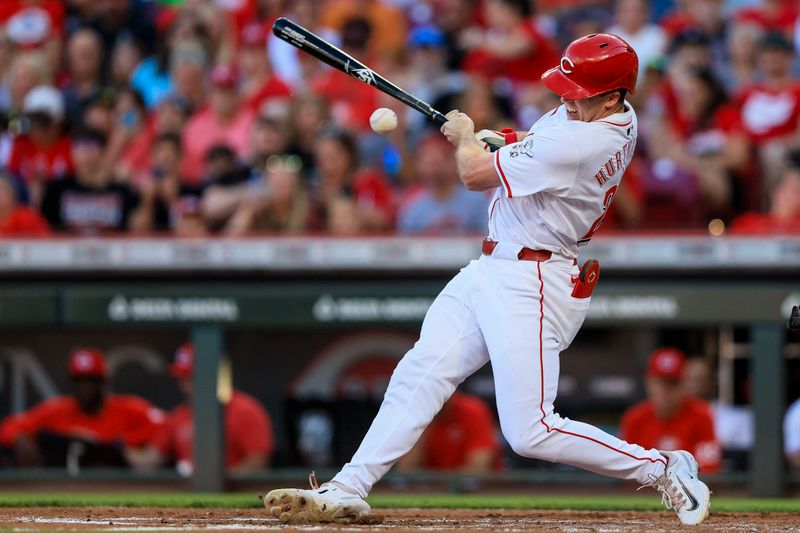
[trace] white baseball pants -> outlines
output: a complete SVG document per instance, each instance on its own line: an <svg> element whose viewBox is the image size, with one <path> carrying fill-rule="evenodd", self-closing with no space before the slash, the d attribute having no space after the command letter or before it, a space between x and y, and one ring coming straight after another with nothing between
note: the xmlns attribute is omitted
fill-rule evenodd
<svg viewBox="0 0 800 533"><path fill-rule="evenodd" d="M589 306L589 299L573 299L571 277L579 273L572 260L554 255L545 262L522 261L484 256L465 267L444 289L433 303L423 322L420 339L396 367L379 411L356 454L333 479L365 497L377 481L410 449L459 384L490 360L492 365L501 431L513 450L522 456L567 464L609 476L646 482L663 473L667 462L658 451L627 443L590 425L560 417L554 410L559 374L559 353L569 346L583 322Z"/></svg>

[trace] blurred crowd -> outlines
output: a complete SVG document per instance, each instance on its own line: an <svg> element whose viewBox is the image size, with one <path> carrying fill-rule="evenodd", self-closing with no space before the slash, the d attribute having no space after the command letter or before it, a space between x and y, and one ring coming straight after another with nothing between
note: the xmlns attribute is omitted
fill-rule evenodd
<svg viewBox="0 0 800 533"><path fill-rule="evenodd" d="M300 232L351 234L396 232L449 233L485 231L487 198L459 186L451 148L423 116L275 38L269 30L277 17L286 16L315 31L440 110L459 109L473 118L477 129L526 128L560 102L539 83L540 73L557 64L563 47L575 37L608 30L628 40L641 57L637 93L629 98L640 116L640 146L605 224L616 229L688 228L722 232L794 232L800 230L800 86L797 76L795 37L800 6L796 0L192 0L2 0L0 8L0 236L43 236L58 232L91 235L113 232L163 233L186 236ZM399 128L383 137L369 129L369 116L376 107L390 107L399 114Z"/></svg>

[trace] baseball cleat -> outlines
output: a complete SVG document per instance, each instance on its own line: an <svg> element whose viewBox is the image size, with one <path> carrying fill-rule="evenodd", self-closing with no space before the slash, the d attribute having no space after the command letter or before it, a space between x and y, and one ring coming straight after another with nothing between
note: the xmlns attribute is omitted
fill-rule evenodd
<svg viewBox="0 0 800 533"><path fill-rule="evenodd" d="M312 489L308 490L300 489L276 489L263 496L263 503L273 516L283 522L338 523L349 523L358 522L370 514L371 508L367 502L359 496L348 492L338 485L330 482L317 486L313 472L309 478Z"/></svg>
<svg viewBox="0 0 800 533"><path fill-rule="evenodd" d="M710 490L698 477L698 464L692 455L687 451L679 450L677 451L663 451L659 452L669 461L664 474L646 486L652 486L662 494L662 502L669 509L675 511L683 525L696 525L702 523L708 515L710 510Z"/></svg>

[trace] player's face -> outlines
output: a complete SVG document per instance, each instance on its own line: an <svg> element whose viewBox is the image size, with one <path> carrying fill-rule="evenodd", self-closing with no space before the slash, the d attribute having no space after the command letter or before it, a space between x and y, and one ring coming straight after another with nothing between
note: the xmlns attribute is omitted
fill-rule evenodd
<svg viewBox="0 0 800 533"><path fill-rule="evenodd" d="M680 382L673 380L657 377L652 377L647 379L646 385L648 398L652 403L657 417L662 419L669 418L675 414L680 406L683 396L683 390Z"/></svg>
<svg viewBox="0 0 800 533"><path fill-rule="evenodd" d="M73 394L82 411L86 413L97 413L102 407L105 394L105 380L99 378L87 377L73 378Z"/></svg>

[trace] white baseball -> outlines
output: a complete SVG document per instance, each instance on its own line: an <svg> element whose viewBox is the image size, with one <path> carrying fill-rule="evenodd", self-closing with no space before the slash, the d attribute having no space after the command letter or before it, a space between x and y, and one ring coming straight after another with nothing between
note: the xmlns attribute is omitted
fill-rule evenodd
<svg viewBox="0 0 800 533"><path fill-rule="evenodd" d="M370 118L370 125L373 131L379 134L385 134L395 129L398 124L398 118L393 110L386 108L377 108L372 114Z"/></svg>

